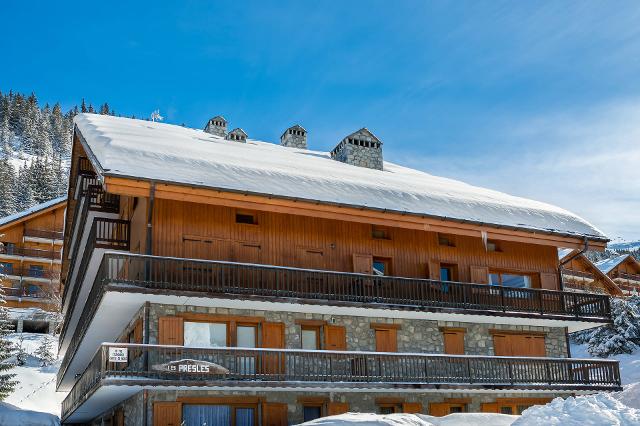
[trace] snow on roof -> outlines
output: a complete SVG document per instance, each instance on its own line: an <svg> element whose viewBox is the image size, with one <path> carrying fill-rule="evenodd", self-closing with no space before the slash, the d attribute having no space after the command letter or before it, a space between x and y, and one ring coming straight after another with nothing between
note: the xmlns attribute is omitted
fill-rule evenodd
<svg viewBox="0 0 640 426"><path fill-rule="evenodd" d="M606 239L602 232L586 221L568 211L551 205L474 186L455 180L435 176L388 162L382 171L349 165L331 159L329 153L288 147L250 139L245 144L231 143L223 138L198 130L167 124L104 115L80 114L73 119L86 143L95 166L103 175L169 182L192 186L208 187L233 192L248 193L389 211L506 227L600 239Z"/></svg>
<svg viewBox="0 0 640 426"><path fill-rule="evenodd" d="M49 201L35 205L30 208L20 212L7 216L0 218L0 227L8 224L40 211L56 205L65 201L67 197L63 196L61 197L55 198Z"/></svg>
<svg viewBox="0 0 640 426"><path fill-rule="evenodd" d="M624 254L615 257L599 261L594 264L604 273L607 274L613 269L621 263L628 257L631 256L628 254Z"/></svg>
<svg viewBox="0 0 640 426"><path fill-rule="evenodd" d="M561 260L565 258L567 256L572 252L574 251L574 249L564 248L558 248L558 258Z"/></svg>

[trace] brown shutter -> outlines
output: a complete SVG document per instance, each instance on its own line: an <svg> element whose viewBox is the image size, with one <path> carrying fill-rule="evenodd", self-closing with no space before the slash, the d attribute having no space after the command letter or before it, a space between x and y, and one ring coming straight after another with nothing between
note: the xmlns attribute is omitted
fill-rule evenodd
<svg viewBox="0 0 640 426"><path fill-rule="evenodd" d="M420 403L410 403L406 402L402 404L402 412L404 413L408 413L413 414L422 412L422 404Z"/></svg>
<svg viewBox="0 0 640 426"><path fill-rule="evenodd" d="M558 277L556 273L540 273L540 279L541 287L542 289L553 290L558 290L559 288L557 282L558 284Z"/></svg>
<svg viewBox="0 0 640 426"><path fill-rule="evenodd" d="M327 415L330 416L342 414L347 413L349 410L349 405L348 403L336 402L329 402L327 406Z"/></svg>
<svg viewBox="0 0 640 426"><path fill-rule="evenodd" d="M158 344L163 345L177 345L182 346L184 343L184 322L182 317L168 316L166 317L160 317L159 321Z"/></svg>
<svg viewBox="0 0 640 426"><path fill-rule="evenodd" d="M283 349L285 346L285 332L284 323L278 322L263 322L262 325L262 347L267 348L272 348Z"/></svg>
<svg viewBox="0 0 640 426"><path fill-rule="evenodd" d="M498 403L482 403L481 406L481 412L488 413L499 413Z"/></svg>
<svg viewBox="0 0 640 426"><path fill-rule="evenodd" d="M370 274L372 273L372 255L354 254L353 257L353 269L355 273Z"/></svg>
<svg viewBox="0 0 640 426"><path fill-rule="evenodd" d="M508 335L497 335L497 334L493 336L494 344L494 352L495 356L511 356L512 354L511 346L511 342Z"/></svg>
<svg viewBox="0 0 640 426"><path fill-rule="evenodd" d="M324 349L327 350L345 351L347 349L346 338L346 330L344 326L326 325L324 327L324 335L325 345Z"/></svg>
<svg viewBox="0 0 640 426"><path fill-rule="evenodd" d="M488 284L489 280L488 276L489 272L487 267L477 266L470 266L470 279L472 283L484 284Z"/></svg>
<svg viewBox="0 0 640 426"><path fill-rule="evenodd" d="M445 416L449 414L449 404L447 403L430 403L429 406L429 415L438 417Z"/></svg>
<svg viewBox="0 0 640 426"><path fill-rule="evenodd" d="M397 331L394 327L390 329L375 329L376 347L376 352L397 352Z"/></svg>
<svg viewBox="0 0 640 426"><path fill-rule="evenodd" d="M527 342L527 348L529 353L524 356L541 357L545 357L546 355L545 336L529 336L526 338Z"/></svg>
<svg viewBox="0 0 640 426"><path fill-rule="evenodd" d="M262 403L263 420L262 425L265 426L288 426L288 411L286 403Z"/></svg>
<svg viewBox="0 0 640 426"><path fill-rule="evenodd" d="M448 354L458 355L462 355L465 353L464 346L464 331L453 331L445 330L443 332L445 353Z"/></svg>
<svg viewBox="0 0 640 426"><path fill-rule="evenodd" d="M182 422L182 407L180 402L155 402L153 405L153 426L180 426Z"/></svg>
<svg viewBox="0 0 640 426"><path fill-rule="evenodd" d="M432 261L429 261L429 278L433 280L440 280L441 276L440 275L440 263L437 261Z"/></svg>

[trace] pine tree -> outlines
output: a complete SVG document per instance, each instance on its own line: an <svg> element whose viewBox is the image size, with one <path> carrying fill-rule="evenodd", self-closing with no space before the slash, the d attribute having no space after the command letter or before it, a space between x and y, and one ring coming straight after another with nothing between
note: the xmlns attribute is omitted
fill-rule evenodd
<svg viewBox="0 0 640 426"><path fill-rule="evenodd" d="M15 182L16 178L15 171L13 166L5 154L0 160L0 216L4 217L11 214L16 213Z"/></svg>
<svg viewBox="0 0 640 426"><path fill-rule="evenodd" d="M26 364L28 356L28 354L25 349L24 346L24 336L21 332L18 338L18 342L15 347L15 353L16 363L18 366L22 366Z"/></svg>
<svg viewBox="0 0 640 426"><path fill-rule="evenodd" d="M9 361L13 354L13 345L6 337L12 330L11 324L9 318L8 310L5 306L5 294L1 285L0 288L0 400L5 399L8 395L12 393L17 383L14 379L16 375L10 372L14 365ZM0 282L2 278L0 275Z"/></svg>
<svg viewBox="0 0 640 426"><path fill-rule="evenodd" d="M53 343L49 336L50 335L44 335L38 348L34 351L33 355L37 357L40 361L40 365L43 367L49 366L55 362L55 357L53 353Z"/></svg>
<svg viewBox="0 0 640 426"><path fill-rule="evenodd" d="M85 102L84 98L82 98L80 110L81 110L81 113L87 113L88 111Z"/></svg>

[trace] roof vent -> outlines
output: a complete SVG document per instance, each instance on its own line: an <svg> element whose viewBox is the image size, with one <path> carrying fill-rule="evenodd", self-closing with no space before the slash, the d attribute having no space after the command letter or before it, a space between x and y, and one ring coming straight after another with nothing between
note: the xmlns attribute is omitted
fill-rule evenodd
<svg viewBox="0 0 640 426"><path fill-rule="evenodd" d="M300 125L297 124L285 130L280 139L281 140L280 145L286 147L298 148L303 149L307 149L307 131Z"/></svg>
<svg viewBox="0 0 640 426"><path fill-rule="evenodd" d="M222 137L225 137L227 132L227 122L225 118L221 116L216 116L210 119L205 127L204 131L211 134Z"/></svg>
<svg viewBox="0 0 640 426"><path fill-rule="evenodd" d="M228 133L226 136L226 139L232 141L240 142L242 143L246 143L247 139L247 135L245 131L240 128L236 128Z"/></svg>
<svg viewBox="0 0 640 426"><path fill-rule="evenodd" d="M338 161L352 165L374 169L383 170L382 142L366 128L362 128L356 132L349 135L342 140L330 153L332 158Z"/></svg>

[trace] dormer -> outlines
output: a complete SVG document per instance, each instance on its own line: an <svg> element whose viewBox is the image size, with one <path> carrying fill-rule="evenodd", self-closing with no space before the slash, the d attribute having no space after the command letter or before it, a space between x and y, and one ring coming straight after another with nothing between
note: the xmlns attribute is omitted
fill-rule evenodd
<svg viewBox="0 0 640 426"><path fill-rule="evenodd" d="M247 135L245 131L240 128L236 128L227 134L225 139L232 141L244 143L246 143L248 135Z"/></svg>
<svg viewBox="0 0 640 426"><path fill-rule="evenodd" d="M219 115L210 119L205 127L204 131L211 134L222 137L225 137L227 132L227 122L225 118Z"/></svg>
<svg viewBox="0 0 640 426"><path fill-rule="evenodd" d="M289 128L282 134L281 139L280 145L286 147L305 149L307 149L307 132L301 125L296 124Z"/></svg>
<svg viewBox="0 0 640 426"><path fill-rule="evenodd" d="M362 128L344 138L331 152L331 157L336 160L345 163L361 167L365 167L379 170L383 170L382 142L366 128Z"/></svg>

